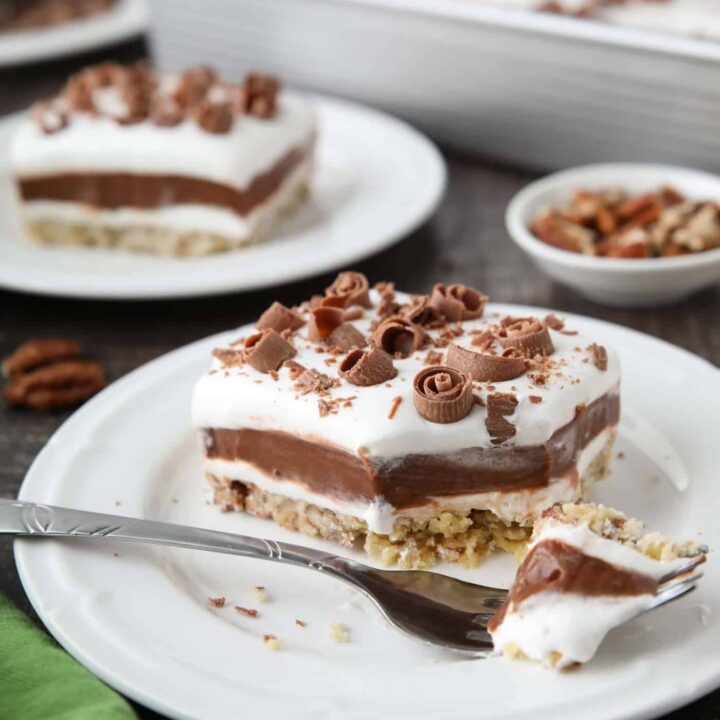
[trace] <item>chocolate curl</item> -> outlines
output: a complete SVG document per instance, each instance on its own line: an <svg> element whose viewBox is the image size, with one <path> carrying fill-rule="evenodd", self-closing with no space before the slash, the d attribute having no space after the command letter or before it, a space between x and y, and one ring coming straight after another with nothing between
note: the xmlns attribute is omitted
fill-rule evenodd
<svg viewBox="0 0 720 720"><path fill-rule="evenodd" d="M346 322L338 327L328 336L327 341L331 347L337 347L346 352L354 348L364 347L367 343L367 338L353 325Z"/></svg>
<svg viewBox="0 0 720 720"><path fill-rule="evenodd" d="M454 284L448 287L442 284L435 284L430 299L430 304L450 322L455 322L480 318L483 314L485 303L489 300L486 296L474 289L461 284Z"/></svg>
<svg viewBox="0 0 720 720"><path fill-rule="evenodd" d="M554 352L554 347L547 327L536 318L529 317L525 318L517 318L507 317L502 320L497 339L504 348L515 347L528 357L533 357L537 355L548 356Z"/></svg>
<svg viewBox="0 0 720 720"><path fill-rule="evenodd" d="M260 317L255 326L260 330L272 329L279 333L285 330L295 330L305 324L304 319L296 312L280 303L275 301Z"/></svg>
<svg viewBox="0 0 720 720"><path fill-rule="evenodd" d="M344 307L352 305L360 305L367 308L371 307L369 296L369 282L364 274L356 272L346 271L339 274L334 282L326 290L326 297L342 297L346 298Z"/></svg>
<svg viewBox="0 0 720 720"><path fill-rule="evenodd" d="M150 118L154 125L161 127L173 127L184 121L184 113L182 109L176 101L170 97L161 97L153 99L150 109Z"/></svg>
<svg viewBox="0 0 720 720"><path fill-rule="evenodd" d="M403 308L401 317L414 324L430 328L439 328L445 326L447 323L446 319L438 309L430 304L430 296L424 295L413 297L411 303Z"/></svg>
<svg viewBox="0 0 720 720"><path fill-rule="evenodd" d="M397 372L393 365L392 358L383 350L373 344L367 352L357 348L351 351L341 362L339 368L339 375L354 385L366 387L380 384L395 377Z"/></svg>
<svg viewBox="0 0 720 720"><path fill-rule="evenodd" d="M393 357L406 358L421 346L425 339L425 333L418 326L399 316L394 316L382 321L375 331L373 340L375 344Z"/></svg>
<svg viewBox="0 0 720 720"><path fill-rule="evenodd" d="M197 66L185 70L179 78L177 87L175 91L174 98L182 107L189 108L196 106L205 98L212 85L217 81L217 75L214 69L206 66Z"/></svg>
<svg viewBox="0 0 720 720"><path fill-rule="evenodd" d="M526 369L525 359L522 353L515 348L508 348L500 355L487 352L479 352L451 343L448 349L446 364L468 375L475 381L488 382L500 382L513 379L523 375Z"/></svg>
<svg viewBox="0 0 720 720"><path fill-rule="evenodd" d="M440 365L434 365L426 368L417 373L413 381L414 399L415 407L422 417L431 422L445 424L459 421L469 414L474 404L472 389L472 382L471 377L451 367Z"/></svg>
<svg viewBox="0 0 720 720"><path fill-rule="evenodd" d="M516 435L516 428L505 417L511 415L515 412L518 401L515 395L510 393L492 393L487 396L487 409L486 426L490 436L492 444L496 445L501 444Z"/></svg>
<svg viewBox="0 0 720 720"><path fill-rule="evenodd" d="M198 106L195 118L199 126L208 133L215 134L225 134L231 131L234 121L234 117L233 108L230 102L212 102L208 100L204 100Z"/></svg>
<svg viewBox="0 0 720 720"><path fill-rule="evenodd" d="M267 329L248 337L245 342L244 347L246 361L254 368L260 372L265 373L278 370L284 361L294 357L297 351L288 341L283 338L273 329Z"/></svg>
<svg viewBox="0 0 720 720"><path fill-rule="evenodd" d="M309 340L317 342L326 338L337 328L344 323L344 311L340 308L328 306L320 306L312 309L308 325L307 335Z"/></svg>
<svg viewBox="0 0 720 720"><path fill-rule="evenodd" d="M32 118L45 134L51 134L63 129L69 124L69 116L67 111L60 102L52 101L45 101L36 104L33 108L32 113Z"/></svg>

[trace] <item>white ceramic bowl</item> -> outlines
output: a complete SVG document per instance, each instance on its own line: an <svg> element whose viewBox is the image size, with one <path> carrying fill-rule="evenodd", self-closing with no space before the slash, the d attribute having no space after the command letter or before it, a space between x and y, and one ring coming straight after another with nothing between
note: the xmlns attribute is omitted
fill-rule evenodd
<svg viewBox="0 0 720 720"><path fill-rule="evenodd" d="M720 176L687 168L655 164L610 163L583 166L555 173L528 185L513 198L506 211L506 228L513 239L541 269L558 282L573 288L582 295L604 305L635 307L669 304L720 281L720 249L678 257L650 259L609 259L582 255L555 248L539 240L529 231L529 223L544 208L564 206L570 201L573 190L577 188L592 190L619 188L634 194L656 189L663 185L672 185L691 200L720 200Z"/></svg>

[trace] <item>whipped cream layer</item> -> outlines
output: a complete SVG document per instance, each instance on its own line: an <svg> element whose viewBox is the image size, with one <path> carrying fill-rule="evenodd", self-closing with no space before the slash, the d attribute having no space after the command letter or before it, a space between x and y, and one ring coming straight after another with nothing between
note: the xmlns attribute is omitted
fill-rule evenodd
<svg viewBox="0 0 720 720"><path fill-rule="evenodd" d="M537 547L548 547L554 542L586 557L601 561L619 573L625 573L625 592L617 591L622 578L613 584L606 577L598 583L607 582L607 592L596 586L584 593L582 588L573 587L572 591L558 590L556 584L550 584L550 589L521 596L516 602L512 597L499 613L499 625L490 629L496 651L502 653L520 650L528 658L559 669L590 660L609 631L651 607L657 582L666 574L688 563L687 557L664 562L655 560L632 547L596 534L586 524L572 525L550 519L543 523L541 531L529 548L527 559ZM538 587L551 578L543 576L536 565L529 573ZM524 563L518 571L514 587L526 580ZM627 590L628 577L630 583L636 582L638 591Z"/></svg>
<svg viewBox="0 0 720 720"><path fill-rule="evenodd" d="M254 178L269 170L292 149L305 147L312 143L316 125L314 113L309 103L299 96L288 92L279 95L277 113L271 118L259 118L246 114L237 118L229 132L221 134L208 133L189 117L173 127L158 127L149 119L135 124L121 125L110 117L78 112L71 113L68 126L57 132L46 134L30 116L26 117L17 128L10 145L10 167L18 179L41 177L69 173L95 172L185 176L216 182L240 190L249 186ZM122 101L118 98L104 97L104 105Z"/></svg>
<svg viewBox="0 0 720 720"><path fill-rule="evenodd" d="M414 405L412 381L417 372L425 367L426 350L421 350L404 359L394 359L397 376L386 383L360 388L343 380L338 387L329 389L329 399L354 397L348 407L341 406L335 414L320 416L316 394L299 395L287 367L280 367L276 380L245 365L225 369L216 358L211 369L196 385L192 406L193 425L200 428L243 428L282 431L318 442L324 442L367 458L392 459L415 453L446 453L474 447L495 448L486 426L487 408L476 403L469 415L458 422L443 424L429 422L418 413ZM515 435L501 447L541 446L559 429L574 420L578 408L609 394L617 395L619 391L620 369L617 356L609 347L607 370L601 371L593 363L587 348L596 339L580 334L569 335L550 330L555 350L552 357L556 367L543 386L536 384L529 374L505 382L475 383L474 394L484 400L492 392L513 393L518 401L514 413L506 418L516 429ZM332 355L317 351L317 344L306 339L306 327L302 327L293 341L297 354L293 359L305 367L336 377L338 364L326 364ZM462 322L466 334L453 340L457 344L471 349L471 330L482 330L506 316L489 305L481 319ZM373 308L353 324L369 338L379 296L372 290L370 296ZM251 335L256 329L249 325L228 338L228 343ZM410 296L396 292L397 302L408 302ZM447 350L437 350L441 355L440 363L444 362ZM429 330L430 335L437 336L439 331ZM542 400L533 403L531 396ZM390 417L391 410L396 404L394 415Z"/></svg>

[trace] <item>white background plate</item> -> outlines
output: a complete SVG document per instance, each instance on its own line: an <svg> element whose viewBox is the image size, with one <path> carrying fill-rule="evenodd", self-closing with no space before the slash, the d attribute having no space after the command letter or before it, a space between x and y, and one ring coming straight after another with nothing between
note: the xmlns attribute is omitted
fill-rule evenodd
<svg viewBox="0 0 720 720"><path fill-rule="evenodd" d="M527 663L511 663L498 659L472 661L426 647L387 627L367 600L330 578L288 566L190 551L121 545L25 540L16 543L16 558L22 581L37 612L60 643L106 682L150 707L178 718L359 719L513 718L607 720L651 717L690 701L720 684L720 573L713 553L696 593L612 632L593 661L577 673L558 674ZM60 428L37 458L22 487L21 499L179 522L311 544L339 552L339 547L280 530L273 523L233 513L223 515L207 503L198 450L190 425L189 409L192 384L207 369L210 350L222 341L216 336L177 350L124 377L87 404ZM665 343L607 323L569 316L569 324L618 349L623 365L623 419L613 477L597 488L597 497L645 519L651 527L682 537L698 537L712 547L719 547L717 429L720 425L720 372L702 360ZM494 558L476 571L444 566L443 570L485 584L508 583L513 572L510 558ZM233 611L233 605L254 606L250 588L264 584L272 598L256 620ZM348 624L351 642L337 645L327 638L332 619ZM285 650L275 654L263 648L262 634L273 633L285 642ZM523 315L545 311L501 305L500 311ZM227 608L212 608L207 597L227 596ZM294 625L295 617L307 621L305 629Z"/></svg>
<svg viewBox="0 0 720 720"><path fill-rule="evenodd" d="M444 162L433 144L410 126L387 115L362 106L321 97L313 97L319 124L317 163L309 200L291 217L282 223L269 241L237 251L196 258L165 258L95 249L44 247L28 243L23 237L13 210L16 192L8 171L7 148L15 117L0 123L0 286L45 294L100 298L159 298L204 295L272 286L344 266L382 250L412 231L433 213L443 193L446 177Z"/></svg>
<svg viewBox="0 0 720 720"><path fill-rule="evenodd" d="M0 34L0 67L40 61L87 51L107 45L117 43L143 33L147 28L148 21L145 0L119 0L113 11L82 20L73 21L52 27L10 32Z"/></svg>

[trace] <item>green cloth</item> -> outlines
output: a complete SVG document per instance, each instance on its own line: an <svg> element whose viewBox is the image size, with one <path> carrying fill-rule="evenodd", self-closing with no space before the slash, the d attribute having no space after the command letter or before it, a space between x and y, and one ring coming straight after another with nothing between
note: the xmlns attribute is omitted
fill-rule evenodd
<svg viewBox="0 0 720 720"><path fill-rule="evenodd" d="M135 720L135 713L122 697L105 685L71 657L29 619L0 594L0 717L4 720Z"/></svg>

